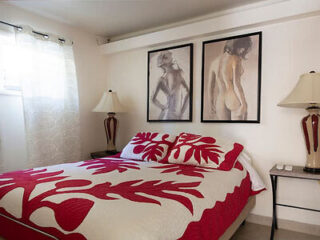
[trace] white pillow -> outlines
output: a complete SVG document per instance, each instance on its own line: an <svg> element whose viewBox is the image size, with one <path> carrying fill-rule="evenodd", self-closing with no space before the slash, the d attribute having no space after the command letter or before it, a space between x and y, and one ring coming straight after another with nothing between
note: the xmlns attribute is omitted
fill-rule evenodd
<svg viewBox="0 0 320 240"><path fill-rule="evenodd" d="M120 156L122 158L139 160L152 161L160 161L165 158L167 154L169 149L173 146L174 142L175 142L176 136L167 134L157 133L145 132L141 132L136 134L126 146L123 150Z"/></svg>
<svg viewBox="0 0 320 240"><path fill-rule="evenodd" d="M232 169L239 155L243 149L242 145L238 143L227 141L220 139L216 139L212 137L204 137L204 136L187 133L181 133L178 138L174 145L171 149L168 158L168 163L174 163L207 167L221 170L228 171Z"/></svg>

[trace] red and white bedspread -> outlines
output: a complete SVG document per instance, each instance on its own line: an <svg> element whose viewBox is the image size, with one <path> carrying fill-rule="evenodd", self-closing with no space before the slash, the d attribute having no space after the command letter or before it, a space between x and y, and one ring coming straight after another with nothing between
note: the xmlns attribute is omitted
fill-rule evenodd
<svg viewBox="0 0 320 240"><path fill-rule="evenodd" d="M8 239L53 239L48 236L36 235L35 231L28 230L25 225L41 231L62 240L104 240L109 239L113 240L192 239L218 239L237 217L247 202L249 196L265 188L255 176L252 184L248 171L242 166L250 164L239 161L231 171L222 171L188 165L166 164L129 160L113 157L109 158L92 160L0 174L0 235ZM250 174L254 177L255 171L251 169Z"/></svg>

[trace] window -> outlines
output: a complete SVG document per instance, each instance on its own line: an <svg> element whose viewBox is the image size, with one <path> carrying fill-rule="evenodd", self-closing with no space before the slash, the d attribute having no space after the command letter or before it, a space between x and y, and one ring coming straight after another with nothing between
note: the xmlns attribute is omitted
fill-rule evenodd
<svg viewBox="0 0 320 240"><path fill-rule="evenodd" d="M17 64L18 54L18 50L16 46L15 41L14 35L12 32L4 31L0 29L0 91L14 91L18 92L21 91L21 84L19 79L18 72L19 64Z"/></svg>

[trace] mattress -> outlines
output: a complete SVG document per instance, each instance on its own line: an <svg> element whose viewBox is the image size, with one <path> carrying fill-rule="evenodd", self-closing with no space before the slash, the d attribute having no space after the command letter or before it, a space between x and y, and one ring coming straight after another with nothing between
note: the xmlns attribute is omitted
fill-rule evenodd
<svg viewBox="0 0 320 240"><path fill-rule="evenodd" d="M110 239L114 240L193 239L219 239L237 218L247 203L250 196L255 194L264 188L258 183L255 176L256 172L251 168L249 163L238 161L232 170L224 171L187 165L169 164L162 164L155 162L134 161L117 157L109 157L73 163L63 164L0 174L0 235L8 240L13 239L25 239L100 240Z"/></svg>

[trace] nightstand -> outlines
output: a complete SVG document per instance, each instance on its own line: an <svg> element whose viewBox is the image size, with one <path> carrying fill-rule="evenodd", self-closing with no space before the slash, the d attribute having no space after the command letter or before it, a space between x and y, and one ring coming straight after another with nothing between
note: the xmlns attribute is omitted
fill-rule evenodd
<svg viewBox="0 0 320 240"><path fill-rule="evenodd" d="M278 203L277 200L277 183L278 177L294 178L299 179L314 180L319 181L320 179L320 174L316 174L310 173L303 171L304 167L298 166L293 166L293 167L292 171L281 170L277 169L275 164L275 166L269 172L271 180L272 185L273 199L273 216L272 221L271 234L270 239L273 240L274 234L274 229L278 229L277 218L277 211L276 207L278 206L294 208L311 211L318 212L320 213L320 209L314 209L297 206Z"/></svg>
<svg viewBox="0 0 320 240"><path fill-rule="evenodd" d="M111 156L116 154L120 152L116 151L98 151L100 152L96 152L90 153L92 159L101 158Z"/></svg>

